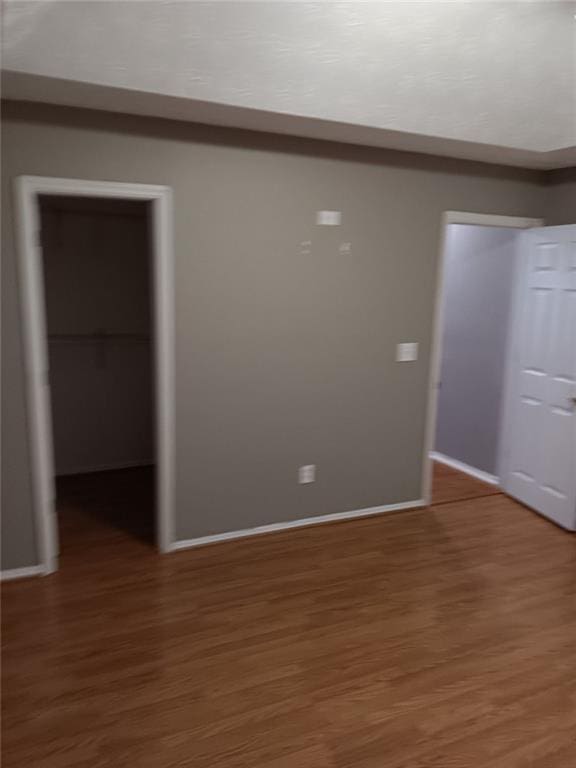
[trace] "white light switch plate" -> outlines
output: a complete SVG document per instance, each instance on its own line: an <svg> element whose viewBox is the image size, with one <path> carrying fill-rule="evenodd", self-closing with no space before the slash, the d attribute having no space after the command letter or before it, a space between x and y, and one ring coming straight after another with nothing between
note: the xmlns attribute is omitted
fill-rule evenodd
<svg viewBox="0 0 576 768"><path fill-rule="evenodd" d="M337 226L341 224L341 219L342 215L340 211L332 211L327 210L323 211L317 211L316 217L316 221L317 225L332 226Z"/></svg>
<svg viewBox="0 0 576 768"><path fill-rule="evenodd" d="M306 484L310 483L315 482L316 466L314 465L304 465L299 468L298 475L298 480L299 484Z"/></svg>
<svg viewBox="0 0 576 768"><path fill-rule="evenodd" d="M400 343L397 345L396 362L407 362L416 361L418 358L418 343L414 342L409 342L405 343Z"/></svg>

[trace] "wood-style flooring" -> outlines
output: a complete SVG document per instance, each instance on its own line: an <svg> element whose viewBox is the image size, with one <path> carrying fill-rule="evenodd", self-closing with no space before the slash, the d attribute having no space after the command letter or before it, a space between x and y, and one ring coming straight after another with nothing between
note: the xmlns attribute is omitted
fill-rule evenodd
<svg viewBox="0 0 576 768"><path fill-rule="evenodd" d="M439 462L433 462L433 504L442 504L448 502L462 501L501 493L499 487L485 483Z"/></svg>
<svg viewBox="0 0 576 768"><path fill-rule="evenodd" d="M144 466L125 469L57 478L57 507L59 522L60 554L60 564L62 568L73 566L75 559L84 559L93 552L104 553L108 542L125 541L128 545L133 538L155 548L155 479L153 466Z"/></svg>
<svg viewBox="0 0 576 768"><path fill-rule="evenodd" d="M296 530L159 557L147 541L123 527L106 526L95 510L74 525L68 518L84 495L79 487L68 497L61 570L53 576L3 584L3 768L489 768L570 768L576 764L576 539L501 494L459 478L460 500L454 498L454 477L437 472L436 507Z"/></svg>

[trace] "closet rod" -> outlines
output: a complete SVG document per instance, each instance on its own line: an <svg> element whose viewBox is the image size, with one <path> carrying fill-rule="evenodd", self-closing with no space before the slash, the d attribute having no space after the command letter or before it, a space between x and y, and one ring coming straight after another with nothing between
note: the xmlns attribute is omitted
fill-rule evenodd
<svg viewBox="0 0 576 768"><path fill-rule="evenodd" d="M127 342L142 343L151 341L151 336L144 334L101 333L99 334L51 334L47 337L50 343L101 343L122 341Z"/></svg>

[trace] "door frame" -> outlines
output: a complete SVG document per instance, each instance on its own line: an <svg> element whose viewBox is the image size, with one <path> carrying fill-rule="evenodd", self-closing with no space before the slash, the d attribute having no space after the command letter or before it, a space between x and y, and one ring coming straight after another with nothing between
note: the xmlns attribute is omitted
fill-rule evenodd
<svg viewBox="0 0 576 768"><path fill-rule="evenodd" d="M175 457L174 368L174 271L172 189L165 186L24 175L15 179L15 214L24 351L25 355L28 428L36 538L41 571L45 575L58 569L58 532L55 512L53 444L51 413L44 281L40 232L39 195L91 197L151 202L155 357L155 394L156 416L155 450L157 462L156 541L159 552L169 552L174 540L174 461Z"/></svg>
<svg viewBox="0 0 576 768"><path fill-rule="evenodd" d="M429 371L428 392L422 473L422 497L426 506L432 504L432 484L434 440L436 431L438 404L438 395L442 350L442 336L444 305L445 275L445 255L447 240L447 227L452 224L460 224L480 226L501 227L520 230L544 226L544 220L539 218L531 218L457 211L445 211L442 216L439 249L436 272L431 351L431 358Z"/></svg>

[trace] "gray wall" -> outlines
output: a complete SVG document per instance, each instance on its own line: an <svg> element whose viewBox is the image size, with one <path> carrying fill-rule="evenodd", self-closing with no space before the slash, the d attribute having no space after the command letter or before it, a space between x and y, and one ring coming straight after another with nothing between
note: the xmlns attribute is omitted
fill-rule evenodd
<svg viewBox="0 0 576 768"><path fill-rule="evenodd" d="M448 227L445 255L443 306L442 352L435 450L449 457L496 476L501 409L504 390L505 359L514 274L515 234L513 230L478 226L452 225Z"/></svg>
<svg viewBox="0 0 576 768"><path fill-rule="evenodd" d="M35 563L21 341L10 185L17 174L32 174L164 184L173 187L176 261L176 535L181 539L275 522L417 499L421 497L421 472L436 264L442 212L448 209L530 216L542 214L542 190L536 173L466 162L158 120L30 105L9 106L3 132L4 308L5 416L3 424L10 450L2 452L11 472L3 488L5 513L4 568ZM400 341L419 341L422 353L417 363L395 364L395 344ZM342 227L315 227L315 210L342 210ZM317 483L297 486L297 466L310 463L318 465ZM352 242L352 254L339 254L340 242ZM300 242L312 240L311 254L301 252Z"/></svg>
<svg viewBox="0 0 576 768"><path fill-rule="evenodd" d="M42 204L42 231L54 445L56 474L68 474L151 462L154 456L152 427L153 411L151 338L152 326L147 209L146 203L46 197Z"/></svg>
<svg viewBox="0 0 576 768"><path fill-rule="evenodd" d="M547 225L560 225L576 223L576 167L553 171L545 175L546 184L545 195L545 209L544 213Z"/></svg>

